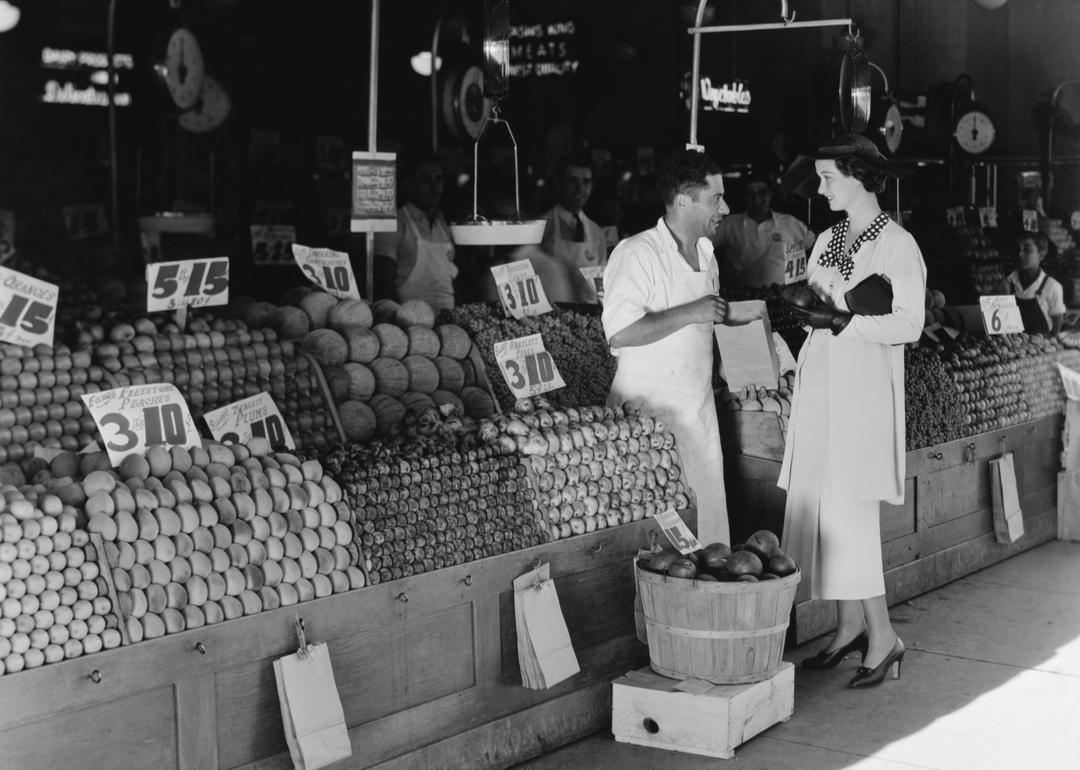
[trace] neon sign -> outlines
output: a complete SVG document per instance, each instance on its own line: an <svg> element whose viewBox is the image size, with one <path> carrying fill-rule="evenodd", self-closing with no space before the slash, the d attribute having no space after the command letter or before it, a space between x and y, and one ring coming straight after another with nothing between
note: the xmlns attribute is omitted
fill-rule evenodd
<svg viewBox="0 0 1080 770"><path fill-rule="evenodd" d="M713 111L745 114L749 112L751 101L751 93L748 80L736 79L729 83L724 83L717 86L713 85L710 78L701 78L700 87L700 93L702 109L706 111Z"/></svg>

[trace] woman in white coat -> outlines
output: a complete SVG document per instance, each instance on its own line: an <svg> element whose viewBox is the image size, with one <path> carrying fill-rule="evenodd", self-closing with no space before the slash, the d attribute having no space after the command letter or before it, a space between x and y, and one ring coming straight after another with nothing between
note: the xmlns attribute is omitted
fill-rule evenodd
<svg viewBox="0 0 1080 770"><path fill-rule="evenodd" d="M889 672L897 679L905 647L891 626L885 596L879 521L880 502L902 503L905 483L904 344L919 339L923 324L926 269L914 237L882 212L876 195L898 171L863 135L840 135L818 150L815 159L819 193L827 199L831 210L845 212L847 217L818 237L808 264L808 291L786 293L812 331L799 354L792 410L779 485L787 490L783 546L801 565L810 599L837 600L837 633L822 652L802 664L809 668L833 668L850 652L863 652L863 662L848 686L860 688L880 684ZM872 285L877 289L875 309L865 308L866 290Z"/></svg>

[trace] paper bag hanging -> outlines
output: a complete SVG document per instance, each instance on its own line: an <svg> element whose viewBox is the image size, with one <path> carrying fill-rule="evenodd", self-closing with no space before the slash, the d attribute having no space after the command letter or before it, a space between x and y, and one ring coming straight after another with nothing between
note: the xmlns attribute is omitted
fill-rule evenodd
<svg viewBox="0 0 1080 770"><path fill-rule="evenodd" d="M514 584L519 656L523 685L531 689L546 689L578 673L580 669L562 613L554 583L550 578L550 565L543 564L515 579Z"/></svg>
<svg viewBox="0 0 1080 770"><path fill-rule="evenodd" d="M1024 535L1024 526L1017 488L1012 452L990 461L991 470L992 500L995 534L998 543L1009 543L1014 542Z"/></svg>
<svg viewBox="0 0 1080 770"><path fill-rule="evenodd" d="M297 652L273 661L285 736L294 765L299 770L314 770L351 756L351 745L326 643L307 644L304 634L302 620L297 619L297 632L300 639L300 647Z"/></svg>
<svg viewBox="0 0 1080 770"><path fill-rule="evenodd" d="M1080 541L1080 471L1074 470L1067 470L1058 472L1057 521L1057 536L1059 540L1065 540Z"/></svg>

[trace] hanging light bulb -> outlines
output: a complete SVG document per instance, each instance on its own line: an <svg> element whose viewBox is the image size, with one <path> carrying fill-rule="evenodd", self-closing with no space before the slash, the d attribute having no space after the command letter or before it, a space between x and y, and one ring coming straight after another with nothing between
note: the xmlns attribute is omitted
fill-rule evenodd
<svg viewBox="0 0 1080 770"><path fill-rule="evenodd" d="M432 73L432 57L430 51L422 51L411 57L410 61L413 71L422 76L426 77L430 77ZM442 57L435 56L435 71L440 71L442 64Z"/></svg>
<svg viewBox="0 0 1080 770"><path fill-rule="evenodd" d="M0 33L6 32L11 30L18 24L21 14L20 9L6 0L0 0Z"/></svg>

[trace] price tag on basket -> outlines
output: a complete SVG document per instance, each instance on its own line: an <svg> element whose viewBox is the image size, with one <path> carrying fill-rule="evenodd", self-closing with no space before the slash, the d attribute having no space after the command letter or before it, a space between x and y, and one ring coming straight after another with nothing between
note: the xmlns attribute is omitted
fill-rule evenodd
<svg viewBox="0 0 1080 770"><path fill-rule="evenodd" d="M597 300L602 302L604 294L603 287L603 274L604 268L597 266L580 267L579 270L591 290L595 293Z"/></svg>
<svg viewBox="0 0 1080 770"><path fill-rule="evenodd" d="M986 332L992 335L999 335L1024 332L1024 327L1020 310L1013 295L980 296L980 308Z"/></svg>
<svg viewBox="0 0 1080 770"><path fill-rule="evenodd" d="M805 280L807 271L808 259L805 249L802 244L786 242L783 245L783 254L785 266L784 274L785 278L784 283L786 285Z"/></svg>
<svg viewBox="0 0 1080 770"><path fill-rule="evenodd" d="M673 508L656 514L653 516L664 534L672 544L681 554L686 555L702 548L702 545Z"/></svg>
<svg viewBox="0 0 1080 770"><path fill-rule="evenodd" d="M123 387L81 396L98 428L113 466L118 466L123 458L131 454L141 454L152 445L201 446L201 440L184 398L174 385L161 383Z"/></svg>
<svg viewBox="0 0 1080 770"><path fill-rule="evenodd" d="M200 307L227 304L229 299L229 257L146 264L145 271L147 286L147 312L179 309L183 307Z"/></svg>
<svg viewBox="0 0 1080 770"><path fill-rule="evenodd" d="M541 282L534 270L531 262L526 259L503 265L492 266L491 270L501 302L507 314L517 319L544 314L552 310Z"/></svg>
<svg viewBox="0 0 1080 770"><path fill-rule="evenodd" d="M997 209L991 205L987 207L980 207L978 210L980 226L985 229L993 229L998 227Z"/></svg>
<svg viewBox="0 0 1080 770"><path fill-rule="evenodd" d="M291 247L295 240L295 227L291 225L250 225L251 234L253 261L256 265L270 265L283 266L292 264L291 258L292 254Z"/></svg>
<svg viewBox="0 0 1080 770"><path fill-rule="evenodd" d="M541 333L494 344L495 357L505 381L517 399L526 398L565 387L565 383L560 374L550 354L545 349Z"/></svg>
<svg viewBox="0 0 1080 770"><path fill-rule="evenodd" d="M360 295L348 253L325 248L313 248L293 243L292 250L295 261L307 278L313 283L336 297L360 299Z"/></svg>
<svg viewBox="0 0 1080 770"><path fill-rule="evenodd" d="M28 347L40 344L53 345L55 318L59 289L57 285L0 266L0 341Z"/></svg>
<svg viewBox="0 0 1080 770"><path fill-rule="evenodd" d="M1038 212L1033 209L1024 209L1022 212L1022 226L1024 231L1031 232L1038 232Z"/></svg>
<svg viewBox="0 0 1080 770"><path fill-rule="evenodd" d="M285 446L290 449L295 449L295 442L276 404L270 394L264 392L230 404L218 409L205 413L204 418L214 439L218 441L245 444L253 437L265 437L273 447Z"/></svg>

